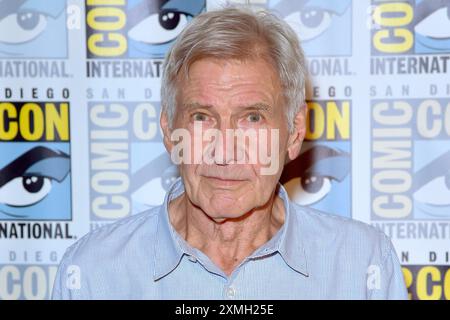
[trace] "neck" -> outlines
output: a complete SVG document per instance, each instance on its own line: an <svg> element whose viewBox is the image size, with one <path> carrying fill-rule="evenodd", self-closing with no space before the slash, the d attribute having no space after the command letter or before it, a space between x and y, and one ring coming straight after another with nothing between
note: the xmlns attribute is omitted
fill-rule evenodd
<svg viewBox="0 0 450 320"><path fill-rule="evenodd" d="M247 257L258 248L271 239L282 226L285 218L283 201L274 193L270 199L264 206L256 208L248 212L237 218L216 221L210 217L200 208L194 205L185 193L169 203L169 214L170 220L174 228L191 246L200 250L205 254L228 275Z"/></svg>

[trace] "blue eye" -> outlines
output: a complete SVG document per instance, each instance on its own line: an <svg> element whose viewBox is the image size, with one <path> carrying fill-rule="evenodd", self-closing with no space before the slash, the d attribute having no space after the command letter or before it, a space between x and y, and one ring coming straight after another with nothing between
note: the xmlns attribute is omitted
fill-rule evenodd
<svg viewBox="0 0 450 320"><path fill-rule="evenodd" d="M414 194L414 199L428 205L437 206L445 206L450 205L450 173L445 174L447 175L442 175L435 178L418 189Z"/></svg>
<svg viewBox="0 0 450 320"><path fill-rule="evenodd" d="M28 10L9 14L0 20L0 42L15 44L23 43L31 40L39 36L45 29L47 25L47 17L40 13Z"/></svg>
<svg viewBox="0 0 450 320"><path fill-rule="evenodd" d="M128 35L134 40L150 44L160 44L167 43L173 40L178 36L188 23L190 15L172 10L164 10L158 13L151 14L129 30Z"/></svg>
<svg viewBox="0 0 450 320"><path fill-rule="evenodd" d="M437 39L445 39L450 38L450 8L444 7L435 11L429 15L415 26L415 32L424 36Z"/></svg>
<svg viewBox="0 0 450 320"><path fill-rule="evenodd" d="M208 116L206 114L198 112L197 112L192 115L193 122L194 121L206 121L208 120Z"/></svg>
<svg viewBox="0 0 450 320"><path fill-rule="evenodd" d="M260 114L256 113L252 113L247 116L247 120L250 122L258 122L262 120L262 116Z"/></svg>
<svg viewBox="0 0 450 320"><path fill-rule="evenodd" d="M57 152L42 146L29 150L17 158L10 162L7 166L0 170L0 203L13 207L22 207L34 205L44 199L50 192L54 181L62 182L70 171L70 159L68 155L62 152Z"/></svg>
<svg viewBox="0 0 450 320"><path fill-rule="evenodd" d="M331 182L333 178L317 175L308 176L295 178L286 183L285 186L291 197L294 202L300 205L305 205L303 206L311 205L320 201L328 195L331 190L332 186Z"/></svg>
<svg viewBox="0 0 450 320"><path fill-rule="evenodd" d="M286 16L284 19L294 30L302 41L307 41L313 39L317 37L327 30L330 26L332 21L332 15L333 15L330 11L324 10L320 8L308 8L306 7L301 9L301 11L296 11Z"/></svg>
<svg viewBox="0 0 450 320"><path fill-rule="evenodd" d="M133 173L132 184L132 198L134 207L140 207L139 211L147 207L160 205L163 201L166 193L171 185L179 175L177 166L173 165L169 157L164 150L162 154L144 165L137 171ZM160 152L158 149L158 151L154 150L154 152Z"/></svg>
<svg viewBox="0 0 450 320"><path fill-rule="evenodd" d="M173 30L177 28L185 15L175 11L163 11L159 13L158 18L159 23L162 28L166 30Z"/></svg>
<svg viewBox="0 0 450 320"><path fill-rule="evenodd" d="M414 175L413 197L416 202L416 206L418 210L422 211L428 215L443 217L441 216L449 217L450 199L450 173L448 168L448 164L450 160L450 151L447 151L430 162L420 169Z"/></svg>
<svg viewBox="0 0 450 320"><path fill-rule="evenodd" d="M0 188L0 203L16 207L31 206L41 201L50 193L52 185L51 179L46 177L36 175L28 176L24 175L13 179Z"/></svg>
<svg viewBox="0 0 450 320"><path fill-rule="evenodd" d="M320 202L328 196L335 186L335 183L340 183L349 175L350 167L349 154L343 150L334 149L324 145L314 145L302 153L297 159L286 165L282 176L279 182L283 183L291 198L295 202L300 205L309 206ZM306 143L305 148L309 147Z"/></svg>

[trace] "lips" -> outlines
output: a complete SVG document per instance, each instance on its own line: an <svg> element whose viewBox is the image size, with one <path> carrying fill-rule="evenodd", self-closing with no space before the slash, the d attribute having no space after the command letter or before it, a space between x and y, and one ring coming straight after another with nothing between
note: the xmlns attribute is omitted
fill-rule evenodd
<svg viewBox="0 0 450 320"><path fill-rule="evenodd" d="M243 181L244 179L235 178L218 176L214 176L210 175L212 176L206 176L207 178L218 179L216 180L231 181Z"/></svg>
<svg viewBox="0 0 450 320"><path fill-rule="evenodd" d="M248 166L240 165L229 165L225 166L213 165L201 165L196 168L196 174L201 177L205 179L208 183L214 186L234 186L242 184L242 182L251 181L253 176L252 173L253 168Z"/></svg>
<svg viewBox="0 0 450 320"><path fill-rule="evenodd" d="M239 184L245 181L246 180L238 179L232 179L221 177L209 176L205 176L206 178L212 182L217 185L226 186L234 186Z"/></svg>

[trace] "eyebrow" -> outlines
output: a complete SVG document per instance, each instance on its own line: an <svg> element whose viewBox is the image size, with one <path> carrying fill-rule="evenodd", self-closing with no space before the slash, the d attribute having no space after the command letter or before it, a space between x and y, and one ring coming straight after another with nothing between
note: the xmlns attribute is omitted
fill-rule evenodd
<svg viewBox="0 0 450 320"><path fill-rule="evenodd" d="M0 187L1 187L13 179L22 176L27 170L29 168L36 163L42 160L52 158L65 158L69 159L69 155L68 155L61 151L54 151L45 147L39 146L31 149L12 161L7 165L4 168L0 169Z"/></svg>
<svg viewBox="0 0 450 320"><path fill-rule="evenodd" d="M241 105L236 108L240 109L251 110L261 111L265 111L271 113L273 113L273 108L268 104L259 102L254 104L246 105ZM183 104L183 107L187 109L210 109L214 107L211 105L204 105L200 103L196 102L191 102L193 103L187 103Z"/></svg>
<svg viewBox="0 0 450 320"><path fill-rule="evenodd" d="M301 176L302 174L314 172L314 168L317 163L322 160L333 158L337 160L343 160L345 165L348 161L349 153L345 151L328 147L324 145L316 145L301 154L297 158L286 165L284 169L283 173L280 179L281 182L284 183L294 178ZM334 170L337 168L330 168L330 171L333 171L336 178L339 181L344 180L343 179L349 170L344 170L338 173Z"/></svg>
<svg viewBox="0 0 450 320"><path fill-rule="evenodd" d="M66 5L65 1L52 1L52 5L50 6L46 3L44 1L36 0L27 0L20 6L20 11L25 10L29 10L34 11L48 15L52 17L53 18L57 18L64 10L66 6Z"/></svg>
<svg viewBox="0 0 450 320"><path fill-rule="evenodd" d="M183 108L190 109L196 109L200 108L205 109L209 109L213 107L212 105L204 105L196 102L192 102L190 103L185 103L183 104Z"/></svg>
<svg viewBox="0 0 450 320"><path fill-rule="evenodd" d="M448 174L449 170L448 168L448 164L450 160L450 151L446 152L429 163L419 170L414 174L414 180L412 190L414 193L424 185L438 177L443 175Z"/></svg>
<svg viewBox="0 0 450 320"><path fill-rule="evenodd" d="M272 113L273 109L270 105L263 103L256 103L251 105L245 106L243 106L239 107L248 110L259 110L268 112Z"/></svg>
<svg viewBox="0 0 450 320"><path fill-rule="evenodd" d="M436 11L440 9L445 7L450 6L450 1L448 0L441 0L437 1L429 2L425 3L423 2L417 5L414 14L413 23L416 24L420 23L423 20Z"/></svg>
<svg viewBox="0 0 450 320"><path fill-rule="evenodd" d="M0 1L0 19L2 19L7 16L13 13L17 12L18 8L20 8L24 2L27 2L24 0L19 0L15 1Z"/></svg>
<svg viewBox="0 0 450 320"><path fill-rule="evenodd" d="M156 1L152 1L142 2L129 9L128 10L128 15L127 19L130 23L130 28L133 27L149 16L154 14L158 14L160 11L162 6L166 4L170 0L158 0Z"/></svg>

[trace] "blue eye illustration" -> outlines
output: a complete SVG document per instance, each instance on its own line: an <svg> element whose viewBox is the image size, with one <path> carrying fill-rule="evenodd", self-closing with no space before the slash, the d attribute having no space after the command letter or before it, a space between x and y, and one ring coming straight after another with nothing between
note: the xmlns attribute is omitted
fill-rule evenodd
<svg viewBox="0 0 450 320"><path fill-rule="evenodd" d="M15 217L27 217L30 208L40 203L49 196L55 184L61 183L68 176L70 169L70 158L66 153L52 150L46 147L38 146L27 151L13 160L0 170L0 212L8 216Z"/></svg>
<svg viewBox="0 0 450 320"><path fill-rule="evenodd" d="M450 171L447 164L450 163L450 151L448 151L431 162L414 174L413 199L414 197L416 209L427 216L442 217L450 217Z"/></svg>
<svg viewBox="0 0 450 320"><path fill-rule="evenodd" d="M54 0L50 1L32 0L4 0L0 2L0 57L66 57L67 53L66 15L65 12L66 0Z"/></svg>
<svg viewBox="0 0 450 320"><path fill-rule="evenodd" d="M188 24L192 18L202 12L206 6L206 0L133 0L128 1L127 23L128 27L129 46L128 50L130 57L137 57L144 58L148 57L155 58L163 58L170 47L177 37Z"/></svg>
<svg viewBox="0 0 450 320"><path fill-rule="evenodd" d="M30 41L39 36L47 27L47 17L43 14L29 10L19 12L10 14L4 17L0 21L0 42L12 44L18 44Z"/></svg>
<svg viewBox="0 0 450 320"><path fill-rule="evenodd" d="M431 181L426 184L416 191L414 195L415 200L431 205L440 206L445 206L450 205L450 173L435 178Z"/></svg>
<svg viewBox="0 0 450 320"><path fill-rule="evenodd" d="M151 15L146 18L130 29L128 33L129 37L137 41L138 41L150 44L161 44L169 42L173 40L178 36L188 23L188 18L191 15L171 10L164 10L162 11Z"/></svg>
<svg viewBox="0 0 450 320"><path fill-rule="evenodd" d="M450 48L450 0L443 0L439 1L422 1L417 3L414 13L415 49L417 53L432 53L447 52Z"/></svg>
<svg viewBox="0 0 450 320"><path fill-rule="evenodd" d="M332 177L327 177L319 175L305 175L305 176L297 178L292 179L284 185L285 187L292 196L292 200L298 204L306 206L316 203L320 201L330 192L332 187L331 185Z"/></svg>
<svg viewBox="0 0 450 320"><path fill-rule="evenodd" d="M348 176L350 171L349 154L344 151L338 150L322 145L314 145L300 155L297 159L286 165L280 181L285 187L293 201L299 205L308 206L317 204L325 200L330 193L337 187L336 183L338 184Z"/></svg>
<svg viewBox="0 0 450 320"><path fill-rule="evenodd" d="M424 36L433 38L440 39L450 38L450 6L448 7L444 7L437 10L430 14L415 26L415 31L420 34Z"/></svg>
<svg viewBox="0 0 450 320"><path fill-rule="evenodd" d="M324 10L320 8L305 8L300 11L293 12L285 17L284 19L293 29L297 34L302 41L307 41L315 38L321 34L325 31L330 27L332 21L332 17L333 13L329 11Z"/></svg>
<svg viewBox="0 0 450 320"><path fill-rule="evenodd" d="M275 14L286 21L296 33L301 41L302 47L307 57L313 56L340 55L347 55L351 54L351 27L352 19L351 0L328 1L324 0L267 0L267 7Z"/></svg>
<svg viewBox="0 0 450 320"><path fill-rule="evenodd" d="M42 200L51 190L51 179L44 177L35 175L29 176L24 175L20 177L15 178L0 188L0 202L10 206L30 206Z"/></svg>
<svg viewBox="0 0 450 320"><path fill-rule="evenodd" d="M161 204L164 199L164 197L169 188L179 175L178 168L171 162L169 154L168 156L165 152L143 166L133 174L132 185L132 195L133 205L136 206L139 204L146 206L156 206ZM137 208L140 210L144 208Z"/></svg>

